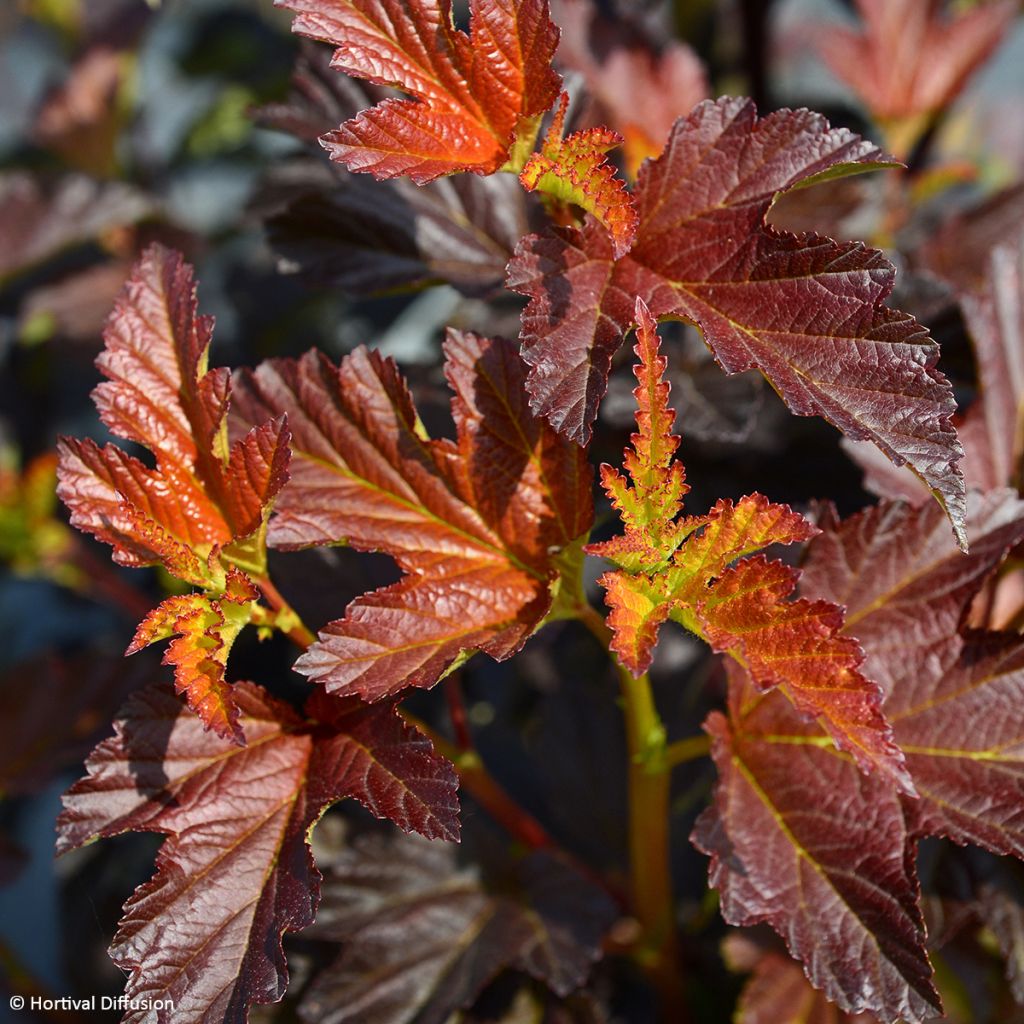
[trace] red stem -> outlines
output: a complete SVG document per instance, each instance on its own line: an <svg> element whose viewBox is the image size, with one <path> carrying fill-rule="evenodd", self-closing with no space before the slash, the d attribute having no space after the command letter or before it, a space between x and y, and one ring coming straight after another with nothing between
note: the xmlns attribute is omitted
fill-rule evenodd
<svg viewBox="0 0 1024 1024"><path fill-rule="evenodd" d="M460 750L468 751L473 749L472 737L469 729L466 708L461 683L461 674L457 672L449 676L444 683L444 689L456 743Z"/></svg>

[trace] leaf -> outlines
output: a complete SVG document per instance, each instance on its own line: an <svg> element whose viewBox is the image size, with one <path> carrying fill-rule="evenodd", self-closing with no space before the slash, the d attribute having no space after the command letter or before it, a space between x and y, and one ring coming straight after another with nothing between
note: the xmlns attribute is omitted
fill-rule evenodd
<svg viewBox="0 0 1024 1024"><path fill-rule="evenodd" d="M602 466L602 482L626 527L624 535L585 549L608 558L620 568L599 578L611 610L612 650L636 677L650 666L660 626L669 616L703 638L717 651L728 653L748 668L756 685L763 690L779 686L798 710L821 719L839 747L851 753L863 771L879 770L908 792L914 792L890 728L880 712L880 689L859 671L864 656L855 640L838 636L844 620L841 607L826 601L790 600L800 573L787 565L750 555L770 545L805 541L817 531L804 517L755 493L735 503L722 499L706 516L678 519L686 489L681 465L673 459L679 439L670 433L675 411L668 408L668 385L661 380L667 363L659 354L655 320L638 298L637 432L624 461L633 484L609 466Z"/></svg>
<svg viewBox="0 0 1024 1024"><path fill-rule="evenodd" d="M931 504L919 507L887 501L841 522L828 507L819 518L820 532L810 544L801 581L801 593L835 602L847 608L845 629L858 638L866 651L865 671L880 684L887 695L894 692L902 658L909 642L944 641L954 636L971 599L1008 550L1024 538L1024 505L1013 492L1004 489L984 495L970 494L966 526L971 551L965 557L950 540L940 511Z"/></svg>
<svg viewBox="0 0 1024 1024"><path fill-rule="evenodd" d="M583 75L587 90L597 102L596 123L608 124L624 137L626 166L631 176L635 176L644 159L657 156L661 152L675 119L686 114L709 94L707 75L702 61L687 44L671 38L656 52L643 40L630 38L621 22L606 22L595 10L590 0L559 0L553 7L562 34L557 56L559 61Z"/></svg>
<svg viewBox="0 0 1024 1024"><path fill-rule="evenodd" d="M799 966L787 957L774 953L767 953L758 962L754 974L745 985L735 1017L735 1024L873 1024L877 1019L868 1014L847 1014L831 1003L819 992L811 987Z"/></svg>
<svg viewBox="0 0 1024 1024"><path fill-rule="evenodd" d="M237 683L233 692L249 744L241 748L205 731L197 718L183 713L179 701L165 688L150 688L128 701L113 737L99 745L87 763L88 775L69 790L59 825L59 852L126 831L154 831L168 835L157 858L157 874L132 895L110 951L115 963L130 974L126 995L135 1000L171 999L181 1021L242 1023L251 1004L279 1001L289 980L280 937L310 925L318 902L320 878L308 847L307 835L326 808L343 797L355 797L374 813L430 837L457 837L455 777L449 764L432 753L430 743L401 721L393 708L337 710L336 700L320 716L330 727L311 731L293 711L251 683ZM129 1010L125 1022L148 1020L146 1009Z"/></svg>
<svg viewBox="0 0 1024 1024"><path fill-rule="evenodd" d="M803 590L848 604L847 630L855 631L868 653L868 663L887 692L885 709L920 795L906 806L907 819L915 836L938 835L1024 858L1024 825L1019 814L1024 796L1024 717L1015 711L1024 704L1024 644L1016 634L956 632L970 601L1007 549L1024 537L1024 505L1010 491L971 498L971 554L961 556L938 530L945 544L937 543L933 511L886 504L839 524L829 518L821 535L811 545Z"/></svg>
<svg viewBox="0 0 1024 1024"><path fill-rule="evenodd" d="M889 1022L899 1018L917 1024L941 1012L938 996L932 984L913 858L906 853L909 838L897 792L881 775L863 775L827 741L818 726L799 717L778 693L759 695L736 665L730 664L730 714L711 713L705 727L713 739L712 753L719 775L713 804L699 817L692 839L699 849L711 856L710 883L719 889L723 918L738 927L767 922L782 936L791 954L802 962L811 983L849 1014L870 1012Z"/></svg>
<svg viewBox="0 0 1024 1024"><path fill-rule="evenodd" d="M613 242L614 255L618 258L627 253L637 232L637 213L623 183L616 175L616 168L606 160L606 153L623 142L622 136L606 128L588 128L562 138L565 114L568 106L568 94L563 92L561 102L541 150L531 154L518 178L527 191L541 191L561 203L573 204L590 213L608 230Z"/></svg>
<svg viewBox="0 0 1024 1024"><path fill-rule="evenodd" d="M150 201L133 188L120 182L99 183L83 175L73 174L46 184L27 172L11 171L0 176L0 281L49 259L64 249L90 241L113 228L132 224L141 219L150 211Z"/></svg>
<svg viewBox="0 0 1024 1024"><path fill-rule="evenodd" d="M317 977L301 1005L302 1018L324 1024L446 1023L457 1010L468 1008L488 983L502 970L510 968L528 973L564 997L581 985L600 954L601 937L616 915L609 899L549 854L535 853L520 865L521 893L489 891L473 869L456 866L453 848L392 836L365 836L345 851L325 883L324 902L312 935L345 944L340 958Z"/></svg>
<svg viewBox="0 0 1024 1024"><path fill-rule="evenodd" d="M503 285L505 267L518 240L530 230L526 195L511 175L457 175L420 186L403 179L375 183L334 163L325 167L317 149L317 159L284 166L271 176L258 201L266 211L268 234L286 272L298 272L314 284L331 284L359 295L447 282L466 295L488 295ZM300 55L288 104L261 108L261 122L304 139L318 136L324 124L347 118L375 101L370 89L331 70L328 51L309 43Z"/></svg>
<svg viewBox="0 0 1024 1024"><path fill-rule="evenodd" d="M939 0L856 0L857 9L864 22L862 32L831 25L821 32L816 44L831 69L858 95L876 119L891 120L934 113L946 108L962 90L967 80L997 46L1012 23L1016 9L1015 3L993 3L980 5L953 18L944 18Z"/></svg>
<svg viewBox="0 0 1024 1024"><path fill-rule="evenodd" d="M289 431L283 418L257 424L233 445L228 444L226 418L231 388L230 372L207 368L213 318L198 316L193 273L178 254L155 245L146 250L127 281L104 331L104 348L96 364L108 379L96 388L93 396L103 421L113 433L149 449L157 461L153 470L116 446L64 438L59 441L58 494L71 511L71 524L113 547L113 560L132 567L157 563L206 594L167 600L144 621L127 653L177 633L164 661L175 666L176 686L209 727L242 743L231 691L224 677L226 658L235 637L250 616L257 593L244 569L258 576L265 572L265 529L271 505L288 476Z"/></svg>
<svg viewBox="0 0 1024 1024"><path fill-rule="evenodd" d="M592 515L589 467L581 450L559 438L528 411L522 386L525 370L512 343L451 332L445 344L447 377L455 395L452 405L458 441L427 439L394 362L360 348L336 367L313 352L298 361L273 360L241 378L236 404L247 423L287 414L294 433L292 479L281 495L270 529L270 543L285 550L338 542L393 555L405 575L398 583L354 600L343 618L329 624L295 667L330 690L376 700L411 686L431 687L464 651L479 649L500 660L516 652L546 616L559 575L558 554L589 529Z"/></svg>
<svg viewBox="0 0 1024 1024"><path fill-rule="evenodd" d="M450 0L288 0L277 2L295 12L293 31L336 45L332 66L350 75L403 90L413 99L387 99L321 137L330 156L354 171L372 172L377 179L409 175L418 185L458 170L490 175L505 162L521 128L535 131L533 120L549 108L557 96L560 79L550 66L559 35L549 16L546 0L471 0L469 36L453 27Z"/></svg>
<svg viewBox="0 0 1024 1024"><path fill-rule="evenodd" d="M176 690L185 696L189 706L207 726L223 737L231 736L240 744L244 744L244 737L238 725L238 711L233 699L231 686L225 680L226 662L235 639L251 618L253 607L260 594L248 577L236 570L228 570L224 597L215 599L203 594L170 597L164 601L141 622L126 654L133 654L157 641L178 636L169 646L163 660L165 664L174 665Z"/></svg>
<svg viewBox="0 0 1024 1024"><path fill-rule="evenodd" d="M641 221L631 252L617 261L604 231L592 222L580 229L560 228L524 239L509 267L508 284L532 299L523 315L523 343L533 408L566 436L585 444L606 386L611 360L634 317L634 298L641 297L656 317L680 317L698 324L718 362L730 374L757 367L797 415L821 415L853 439L871 440L892 462L909 464L941 500L959 532L963 506L963 481L954 465L961 453L951 422L954 407L950 385L935 368L938 347L912 318L882 305L893 284L893 268L878 251L813 236L791 236L765 225L764 217L776 195L790 189L887 164L883 153L843 129L830 129L820 115L784 109L757 120L751 101L725 99L702 104L675 125L663 156L643 166L633 195Z"/></svg>

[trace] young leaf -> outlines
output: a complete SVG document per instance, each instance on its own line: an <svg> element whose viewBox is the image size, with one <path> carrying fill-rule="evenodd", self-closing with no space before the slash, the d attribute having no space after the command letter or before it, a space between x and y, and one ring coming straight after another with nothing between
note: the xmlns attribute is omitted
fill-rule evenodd
<svg viewBox="0 0 1024 1024"><path fill-rule="evenodd" d="M169 999L191 1022L243 1024L251 1004L279 1001L289 980L280 942L283 932L300 930L312 922L319 895L319 877L308 846L308 834L327 806L352 796L377 815L430 837L457 838L456 780L450 765L434 754L428 741L402 722L392 707L370 709L345 705L321 693L312 707L322 725L311 730L294 712L251 683L237 683L233 693L249 743L241 748L204 731L198 719L182 712L179 700L165 688L150 688L130 700L116 726L116 735L100 744L87 762L88 774L68 792L59 825L59 852L126 831L152 831L168 834L157 860L157 874L132 895L110 951L115 962L130 975L126 995L135 1000ZM131 1009L124 1020L141 1023L148 1012Z"/></svg>
<svg viewBox="0 0 1024 1024"><path fill-rule="evenodd" d="M534 408L566 436L585 443L606 385L611 360L634 316L634 298L642 297L656 317L682 317L697 324L720 365L730 374L755 367L766 376L796 415L822 415L851 438L871 440L892 462L909 464L941 500L959 532L965 486L955 464L962 453L950 420L955 407L949 382L935 369L938 347L912 318L882 305L892 287L894 270L879 252L814 236L791 236L765 225L764 216L778 193L889 163L876 147L806 111L778 111L758 120L751 101L725 99L706 103L676 123L664 154L641 169L634 195L641 222L632 250L617 261L605 231L590 221L582 229L558 228L524 240L509 267L509 285L532 299L523 315L524 357L531 367L528 383Z"/></svg>
<svg viewBox="0 0 1024 1024"><path fill-rule="evenodd" d="M474 870L457 867L453 848L395 836L367 836L348 849L325 882L323 905L311 935L345 944L340 958L318 976L301 1005L302 1018L324 1024L395 1024L399 1021L442 1022L471 1005L486 985L504 968L525 971L563 997L582 985L599 954L602 936L614 919L615 909L607 897L551 856L538 852L519 866L521 894L488 891Z"/></svg>
<svg viewBox="0 0 1024 1024"><path fill-rule="evenodd" d="M258 424L232 445L228 443L226 417L232 384L227 369L207 369L213 319L197 315L193 273L179 255L154 244L144 253L124 288L104 331L105 346L96 363L108 380L97 387L93 395L103 421L113 433L150 449L157 461L153 470L111 443L101 448L90 440L61 439L58 494L70 509L72 524L114 547L113 560L131 566L157 563L207 594L167 600L140 627L128 653L177 632L181 636L170 647L166 662L174 665L177 686L211 729L243 743L224 669L230 645L247 620L257 594L250 579L235 566L258 574L265 571L264 532L272 503L287 478L290 436L283 418Z"/></svg>
<svg viewBox="0 0 1024 1024"><path fill-rule="evenodd" d="M546 0L470 0L470 35L454 28L450 0L275 0L296 13L292 30L336 46L332 67L377 84L397 87L415 98L385 100L320 138L329 155L352 170L369 172L379 179L407 175L419 185L458 170L490 175L505 163L520 133L531 143L537 119L556 99L561 78L550 67L559 32L550 20Z"/></svg>
<svg viewBox="0 0 1024 1024"><path fill-rule="evenodd" d="M298 361L275 360L242 377L236 403L248 423L287 413L295 435L292 479L282 494L269 532L272 545L288 549L339 543L392 554L405 574L398 583L355 600L342 618L323 628L319 641L297 662L297 669L332 690L378 700L409 686L430 687L463 652L480 649L501 660L518 650L547 614L559 576L558 554L589 529L592 516L589 467L583 452L560 438L527 410L523 385L525 369L512 343L451 332L445 344L447 377L455 395L452 406L458 441L427 439L394 362L360 348L336 367L312 352Z"/></svg>
<svg viewBox="0 0 1024 1024"><path fill-rule="evenodd" d="M863 771L879 770L909 792L914 791L889 726L880 713L880 689L859 671L864 657L856 641L838 635L844 621L841 608L826 601L790 600L800 573L788 566L750 555L772 544L787 544L807 540L816 528L786 506L774 505L757 493L734 503L722 500L706 516L677 519L686 487L681 466L672 460L678 441L670 432L675 413L668 406L668 387L662 380L666 360L659 355L655 320L638 298L637 432L625 459L632 485L611 467L602 466L602 482L626 525L624 536L587 547L587 552L607 557L620 567L600 578L611 611L612 649L635 676L649 667L660 626L669 616L746 666L760 689L779 686L797 709L821 719L839 747L851 753Z"/></svg>
<svg viewBox="0 0 1024 1024"><path fill-rule="evenodd" d="M607 229L612 239L614 255L618 258L628 252L637 230L637 214L631 198L623 183L616 175L616 168L607 161L606 153L623 142L622 136L606 128L591 128L575 132L563 139L564 119L568 104L568 94L563 93L562 100L542 148L528 159L520 175L520 182L529 191L539 191L554 198L558 203L573 204L590 213Z"/></svg>
<svg viewBox="0 0 1024 1024"><path fill-rule="evenodd" d="M711 859L710 883L720 891L723 918L737 926L769 923L784 939L791 954L802 962L809 981L849 1014L869 1011L887 1022L899 1018L917 1024L942 1012L932 981L912 856L907 855L908 834L898 793L883 777L861 775L849 760L838 755L817 724L797 715L780 694L759 695L742 670L730 662L730 715L713 712L705 725L713 740L713 755L719 775L713 804L699 818L692 839Z"/></svg>
<svg viewBox="0 0 1024 1024"><path fill-rule="evenodd" d="M981 5L954 18L943 17L940 0L855 0L865 27L859 32L832 25L820 33L817 45L832 70L853 89L874 116L884 122L933 114L946 108L963 88L966 81L996 47L1014 19L1016 3L1000 2Z"/></svg>

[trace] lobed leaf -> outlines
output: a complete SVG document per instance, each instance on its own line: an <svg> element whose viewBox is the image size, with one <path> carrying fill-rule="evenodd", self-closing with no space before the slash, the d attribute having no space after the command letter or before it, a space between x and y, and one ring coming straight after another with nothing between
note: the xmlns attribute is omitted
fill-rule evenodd
<svg viewBox="0 0 1024 1024"><path fill-rule="evenodd" d="M332 690L378 700L409 686L430 687L463 652L480 649L501 660L515 652L546 616L559 575L558 554L589 529L592 515L589 468L583 452L561 439L528 411L522 386L525 368L511 343L451 332L445 345L447 378L455 394L452 405L457 441L427 439L394 362L360 348L336 367L312 352L298 361L275 360L242 377L236 403L247 423L286 413L294 433L292 478L279 499L269 532L272 545L288 549L341 543L392 554L405 574L398 583L355 600L297 663L297 669Z"/></svg>
<svg viewBox="0 0 1024 1024"><path fill-rule="evenodd" d="M323 905L313 935L345 944L341 956L315 979L299 1011L305 1020L333 1024L397 1024L402 1021L444 1022L473 1003L482 990L502 970L512 968L536 977L563 998L582 984L599 955L602 935L615 918L609 899L548 853L537 853L526 859L517 873L522 892L503 892L484 885L475 870L457 867L453 848L396 837L367 836L346 850L326 881Z"/></svg>
<svg viewBox="0 0 1024 1024"><path fill-rule="evenodd" d="M318 901L320 879L308 846L308 833L328 806L348 796L359 800L373 813L431 837L456 838L456 780L450 765L434 754L428 741L402 722L392 707L373 709L343 706L322 694L315 709L327 727L311 730L293 711L251 683L237 683L232 691L249 744L241 748L204 731L198 719L182 712L179 701L165 688L150 688L131 699L117 723L115 736L99 744L87 763L88 775L69 790L58 826L60 852L125 831L152 831L168 834L157 859L157 874L132 895L110 951L115 962L130 975L126 992L131 1000L172 1000L177 1021L242 1024L251 1004L278 1001L289 980L280 937L310 925ZM128 1010L125 1022L148 1020L146 1009Z"/></svg>
<svg viewBox="0 0 1024 1024"><path fill-rule="evenodd" d="M560 79L550 66L559 34L550 19L546 0L471 0L469 36L454 27L450 0L275 0L296 13L292 30L336 46L332 66L350 75L407 92L413 99L387 99L320 138L329 155L352 170L369 172L379 179L408 175L419 185L458 170L490 175L504 164L521 128L536 131L535 119L550 107L557 96Z"/></svg>
<svg viewBox="0 0 1024 1024"><path fill-rule="evenodd" d="M619 567L598 580L606 591L613 650L635 676L650 667L659 628L670 616L748 668L755 683L763 689L779 686L797 709L821 720L839 747L850 752L863 771L879 770L909 793L914 789L880 708L879 687L859 671L864 658L857 641L838 635L843 625L843 609L827 601L791 600L800 573L782 563L750 555L770 545L805 541L817 531L804 517L755 493L734 504L723 499L706 516L678 519L685 487L681 467L673 459L678 440L669 433L675 414L668 406L668 387L661 379L666 363L659 355L655 320L638 298L637 432L625 460L632 484L608 466L601 467L603 481L626 526L623 536L585 549L610 559Z"/></svg>
<svg viewBox="0 0 1024 1024"><path fill-rule="evenodd" d="M738 667L730 663L730 715L713 712L704 726L713 738L712 754L719 774L713 804L699 817L692 839L711 858L710 883L720 890L722 916L733 925L769 924L783 937L791 954L802 962L810 983L851 1015L868 1011L886 1021L922 1022L942 1012L932 981L913 859L906 851L909 838L898 793L884 777L860 774L849 760L837 754L817 725L800 718L779 694L759 695Z"/></svg>
<svg viewBox="0 0 1024 1024"><path fill-rule="evenodd" d="M558 228L524 239L509 267L508 284L531 299L523 315L523 343L533 408L568 437L585 444L605 388L612 358L633 318L635 297L642 298L656 317L681 317L699 326L718 363L730 374L757 367L797 415L822 415L852 439L871 440L892 462L909 465L939 498L960 536L965 486L955 464L962 453L951 422L954 405L949 381L935 369L938 347L912 318L882 305L892 288L894 269L878 251L814 236L793 236L767 226L763 217L778 194L819 181L886 165L889 161L876 147L806 111L778 111L758 120L750 100L724 99L699 105L688 118L677 121L663 155L642 167L633 195L641 221L629 254L617 260L605 232L592 222L580 229Z"/></svg>
<svg viewBox="0 0 1024 1024"><path fill-rule="evenodd" d="M244 743L224 671L228 650L250 615L257 593L242 568L257 574L265 571L265 529L271 505L288 477L289 431L283 418L257 424L233 445L228 445L226 417L232 384L228 370L207 368L213 318L198 316L193 273L179 255L154 244L143 254L121 292L104 332L104 348L96 363L107 379L93 391L103 422L117 435L149 449L157 461L153 470L116 446L64 438L59 441L58 494L71 511L71 524L113 547L113 560L131 566L157 564L206 593L168 600L144 620L128 653L177 632L165 662L175 665L177 686L211 729Z"/></svg>

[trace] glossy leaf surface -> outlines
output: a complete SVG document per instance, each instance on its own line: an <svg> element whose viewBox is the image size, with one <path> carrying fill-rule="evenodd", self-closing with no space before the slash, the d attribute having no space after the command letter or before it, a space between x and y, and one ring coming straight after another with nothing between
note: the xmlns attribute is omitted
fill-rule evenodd
<svg viewBox="0 0 1024 1024"><path fill-rule="evenodd" d="M585 443L606 385L611 361L634 317L634 298L640 296L656 317L681 317L697 324L720 365L729 373L759 368L797 415L821 415L853 439L871 440L893 463L908 463L942 501L959 531L965 486L955 464L962 453L950 421L954 408L949 382L935 368L938 348L913 318L883 306L893 284L893 268L878 251L813 236L792 236L768 227L763 219L775 196L792 188L884 165L888 160L876 147L806 111L779 111L758 120L750 101L727 99L704 103L674 127L664 154L641 169L634 195L641 222L632 250L618 261L602 228L590 222L581 229L559 228L524 240L509 268L509 285L532 299L523 316L524 356L531 367L528 384L535 409L567 436Z"/></svg>
<svg viewBox="0 0 1024 1024"><path fill-rule="evenodd" d="M924 1021L940 1013L938 996L932 984L913 858L907 854L908 833L899 796L885 778L864 775L838 753L816 724L800 718L778 692L760 696L740 668L731 664L729 717L714 711L706 723L719 776L713 803L699 818L692 841L711 858L711 884L720 890L722 915L733 925L770 924L784 939L792 955L802 961L810 982L849 1014L870 1011L884 1020Z"/></svg>
<svg viewBox="0 0 1024 1024"><path fill-rule="evenodd" d="M402 722L392 708L368 709L345 705L324 695L310 709L324 725L312 730L291 710L252 684L238 683L233 690L249 745L240 748L207 732L167 689L142 691L126 705L114 737L101 743L87 762L88 774L68 792L59 825L59 851L129 830L167 833L157 861L157 874L131 896L110 952L116 963L130 975L126 994L137 1000L171 999L176 1020L192 1022L244 1022L251 1004L280 1000L289 980L280 936L310 925L319 898L319 878L307 842L308 832L329 804L353 796L375 814L428 836L451 839L458 835L455 775L447 762L434 755L428 741ZM126 1021L148 1020L145 1008L128 1012Z"/></svg>
<svg viewBox="0 0 1024 1024"><path fill-rule="evenodd" d="M277 0L296 13L293 30L336 46L332 65L339 70L377 84L398 87L414 99L386 99L321 138L329 154L352 170L370 172L380 179L407 175L419 184L458 170L489 174L505 163L519 128L547 110L556 98L560 79L550 66L559 37L544 0L472 0L469 36L454 27L450 0Z"/></svg>
<svg viewBox="0 0 1024 1024"><path fill-rule="evenodd" d="M237 402L248 423L287 413L294 435L293 478L281 496L270 532L271 544L288 549L339 543L392 554L405 574L398 583L355 600L342 618L323 628L319 641L296 663L299 670L333 690L379 699L409 686L431 687L462 652L480 648L500 660L518 649L547 613L558 574L557 554L589 529L591 520L590 471L583 453L529 412L523 390L524 366L511 343L452 332L445 344L447 378L455 394L452 405L457 441L427 439L395 363L360 348L337 367L312 352L298 361L271 361L244 378Z"/></svg>

